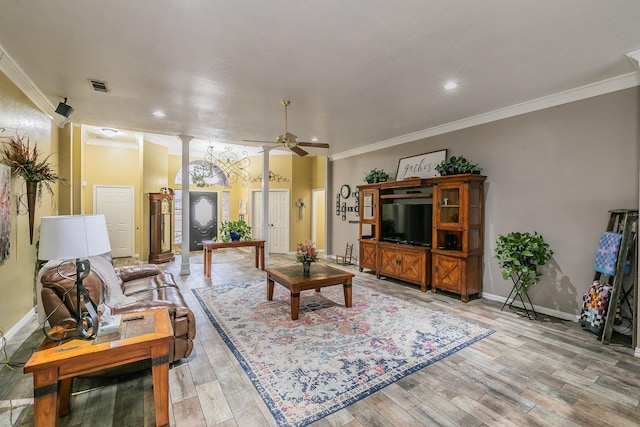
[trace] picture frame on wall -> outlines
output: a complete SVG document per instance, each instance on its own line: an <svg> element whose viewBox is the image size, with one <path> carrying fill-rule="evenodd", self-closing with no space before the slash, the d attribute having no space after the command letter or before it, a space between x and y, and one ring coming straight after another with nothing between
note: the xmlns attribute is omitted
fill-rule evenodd
<svg viewBox="0 0 640 427"><path fill-rule="evenodd" d="M10 216L11 199L10 195L11 185L11 167L1 164L0 165L0 265L9 258L10 250L11 214Z"/></svg>
<svg viewBox="0 0 640 427"><path fill-rule="evenodd" d="M396 180L401 180L413 177L428 178L439 176L439 175L435 168L439 163L446 159L447 150L445 149L414 156L402 158L399 160L397 172L396 176Z"/></svg>

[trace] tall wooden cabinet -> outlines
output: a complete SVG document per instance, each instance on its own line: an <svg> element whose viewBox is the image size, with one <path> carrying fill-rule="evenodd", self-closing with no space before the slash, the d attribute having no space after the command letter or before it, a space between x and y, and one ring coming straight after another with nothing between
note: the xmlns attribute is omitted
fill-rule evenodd
<svg viewBox="0 0 640 427"><path fill-rule="evenodd" d="M462 301L467 302L470 295L477 294L482 290L483 221L484 180L485 176L472 174L468 175L456 175L434 178L433 242L432 255L432 278L431 287L433 293L440 289L461 295Z"/></svg>
<svg viewBox="0 0 640 427"><path fill-rule="evenodd" d="M173 241L173 195L169 193L149 193L150 209L150 246L149 263L163 263L173 261L175 257L172 247Z"/></svg>
<svg viewBox="0 0 640 427"><path fill-rule="evenodd" d="M360 271L366 268L374 271L377 277L387 276L420 285L423 292L430 285L433 293L440 289L459 294L462 301L467 302L470 295L478 294L482 289L483 216L484 185L485 176L470 174L465 174L424 179L414 178L405 180L358 186L360 199L359 266ZM431 248L419 245L393 243L382 240L382 206L386 203L394 203L408 199L433 200L432 218L424 218L432 228L432 239Z"/></svg>

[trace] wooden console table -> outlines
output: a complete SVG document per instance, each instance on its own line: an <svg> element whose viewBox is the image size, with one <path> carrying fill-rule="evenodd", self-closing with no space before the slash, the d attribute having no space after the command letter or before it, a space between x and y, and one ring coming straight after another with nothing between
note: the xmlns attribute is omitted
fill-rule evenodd
<svg viewBox="0 0 640 427"><path fill-rule="evenodd" d="M265 240L238 241L220 242L222 241L202 240L204 259L204 271L207 278L211 276L212 253L214 249L241 247L255 247L255 267L265 271L265 256L264 252Z"/></svg>
<svg viewBox="0 0 640 427"><path fill-rule="evenodd" d="M169 312L165 309L123 314L119 334L107 335L88 340L77 338L57 342L45 338L40 347L31 356L24 367L24 373L33 373L34 393L34 425L39 427L55 426L58 416L67 415L70 411L72 383L74 377L146 359L151 359L156 420L156 426L169 425L169 349L174 337ZM50 334L55 334L55 327Z"/></svg>

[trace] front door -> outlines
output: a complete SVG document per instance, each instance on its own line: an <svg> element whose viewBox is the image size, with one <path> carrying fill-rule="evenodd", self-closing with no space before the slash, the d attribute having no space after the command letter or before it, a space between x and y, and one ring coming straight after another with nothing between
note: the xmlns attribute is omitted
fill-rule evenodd
<svg viewBox="0 0 640 427"><path fill-rule="evenodd" d="M218 196L217 192L189 192L190 202L190 242L189 251L195 251L202 250L202 240L212 240L214 236L217 236L217 216Z"/></svg>

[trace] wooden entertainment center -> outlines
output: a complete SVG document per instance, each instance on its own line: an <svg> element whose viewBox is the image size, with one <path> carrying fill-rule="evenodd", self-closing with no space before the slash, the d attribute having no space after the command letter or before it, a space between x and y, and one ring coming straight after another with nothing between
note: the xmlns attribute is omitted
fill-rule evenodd
<svg viewBox="0 0 640 427"><path fill-rule="evenodd" d="M482 289L483 217L484 183L486 176L474 174L462 174L422 179L416 178L358 186L359 194L359 271L366 268L374 271L377 277L386 276L420 285L424 293L429 286L434 293L438 289L459 294L463 302L467 302L470 295L478 294ZM421 230L422 241L426 233L422 228L431 226L430 242L403 240L403 233L393 234L388 230L393 228L393 221L384 217L385 205L432 205L430 218L425 215L421 219L426 223L406 227Z"/></svg>

